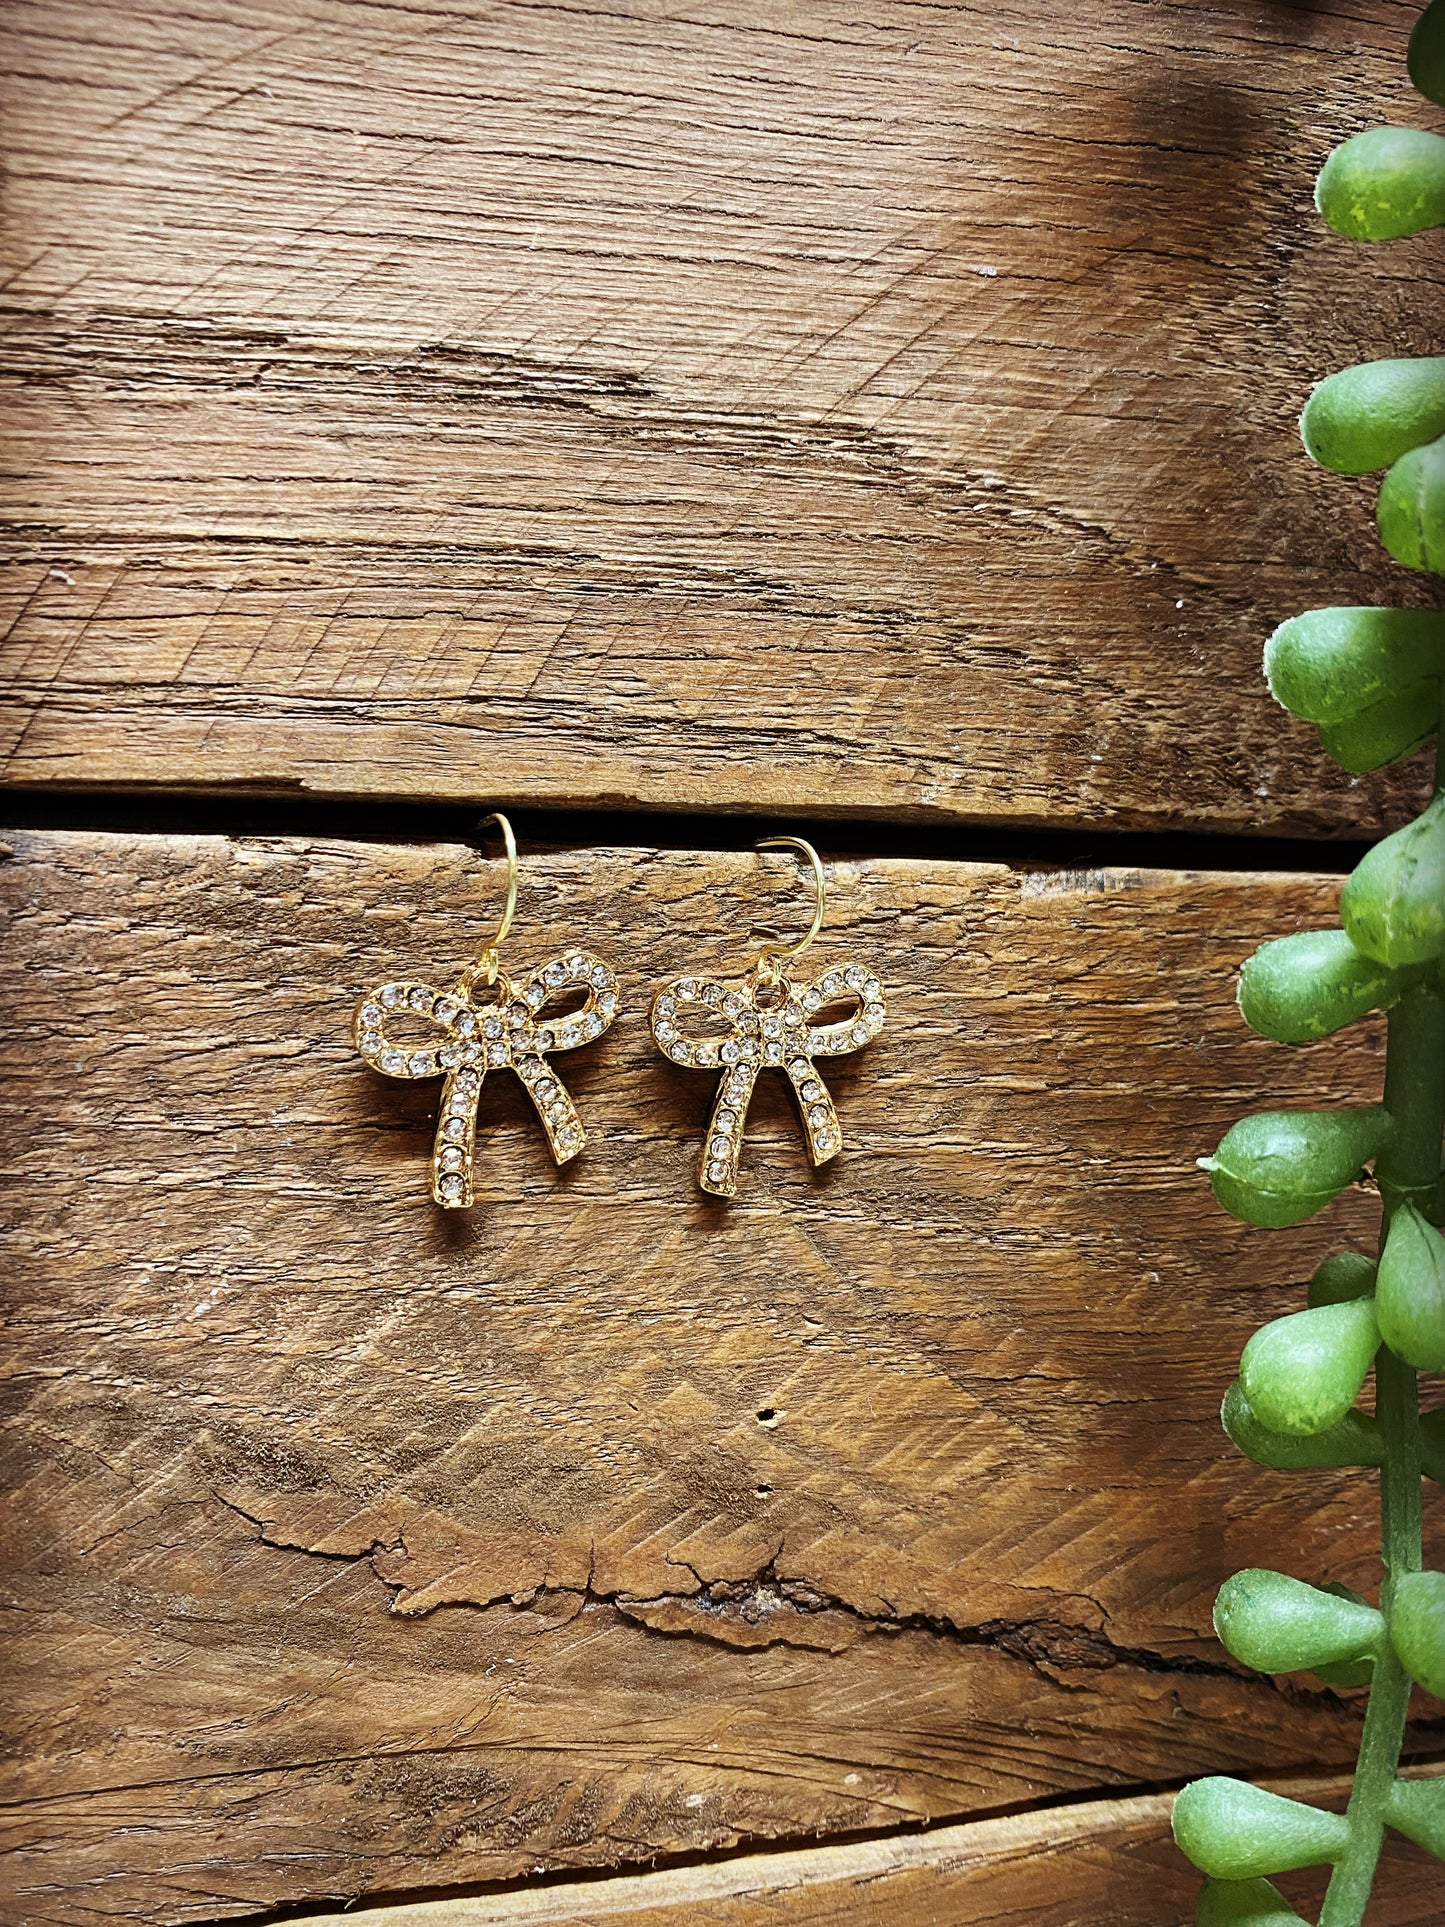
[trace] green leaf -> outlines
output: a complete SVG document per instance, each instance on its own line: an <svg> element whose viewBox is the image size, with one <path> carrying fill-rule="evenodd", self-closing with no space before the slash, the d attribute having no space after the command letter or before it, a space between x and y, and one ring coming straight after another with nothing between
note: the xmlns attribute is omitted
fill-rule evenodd
<svg viewBox="0 0 1445 1927"><path fill-rule="evenodd" d="M1359 1177L1364 1166L1386 1145L1391 1124L1381 1107L1324 1112L1286 1111L1255 1114L1240 1121L1227 1133L1213 1157L1198 1162L1209 1174L1216 1199L1228 1212L1248 1223L1277 1228L1297 1223L1314 1214Z"/></svg>
<svg viewBox="0 0 1445 1927"><path fill-rule="evenodd" d="M1339 1860L1348 1845L1349 1829L1344 1819L1234 1779L1217 1776L1191 1783L1178 1795L1173 1811L1173 1833L1178 1846L1197 1867L1215 1879L1237 1881Z"/></svg>
<svg viewBox="0 0 1445 1927"><path fill-rule="evenodd" d="M1388 467L1404 453L1445 434L1445 357L1376 360L1350 367L1318 383L1301 415L1300 430L1308 454L1320 465L1336 473L1361 474Z"/></svg>
<svg viewBox="0 0 1445 1927"><path fill-rule="evenodd" d="M1438 679L1416 683L1340 722L1319 724L1320 741L1327 754L1349 773L1365 773L1384 767L1414 753L1439 732L1441 719L1441 683Z"/></svg>
<svg viewBox="0 0 1445 1927"><path fill-rule="evenodd" d="M1249 1406L1261 1423L1271 1431L1296 1436L1318 1435L1339 1422L1356 1400L1378 1349L1379 1337L1371 1299L1312 1308L1274 1321L1252 1336L1241 1357L1240 1382Z"/></svg>
<svg viewBox="0 0 1445 1927"><path fill-rule="evenodd" d="M1384 1634L1385 1620L1373 1607L1321 1590L1282 1573L1250 1568L1235 1575L1219 1590L1214 1611L1214 1627L1221 1642L1236 1659L1262 1673L1285 1673L1358 1659L1375 1650Z"/></svg>
<svg viewBox="0 0 1445 1927"><path fill-rule="evenodd" d="M1410 78L1421 93L1438 105L1445 106L1445 0L1433 0L1416 24L1408 45L1407 61Z"/></svg>
<svg viewBox="0 0 1445 1927"><path fill-rule="evenodd" d="M1381 962L1395 967L1428 962L1445 953L1445 797L1444 793L1432 801L1418 819L1373 846L1345 883L1341 899L1341 919L1356 949Z"/></svg>
<svg viewBox="0 0 1445 1927"><path fill-rule="evenodd" d="M1321 724L1341 723L1424 683L1436 683L1445 672L1445 611L1339 606L1306 611L1281 623L1265 647L1265 674L1274 697L1293 714Z"/></svg>
<svg viewBox="0 0 1445 1927"><path fill-rule="evenodd" d="M1378 1274L1376 1313L1382 1337L1394 1352L1408 1364L1427 1371L1445 1371L1445 1238L1412 1205L1404 1204L1394 1213Z"/></svg>
<svg viewBox="0 0 1445 1927"><path fill-rule="evenodd" d="M1206 1881L1196 1901L1196 1927L1309 1927L1304 1918L1292 1909L1271 1883L1262 1879L1245 1881Z"/></svg>
<svg viewBox="0 0 1445 1927"><path fill-rule="evenodd" d="M1370 1296L1374 1289L1377 1270L1376 1262L1358 1251L1344 1249L1330 1255L1317 1267L1308 1285L1308 1303L1312 1306L1340 1303Z"/></svg>
<svg viewBox="0 0 1445 1927"><path fill-rule="evenodd" d="M1237 995L1244 1021L1259 1034L1282 1043L1304 1043L1328 1036L1371 1010L1388 1008L1413 979L1360 954L1342 929L1300 933L1264 944L1243 966Z"/></svg>
<svg viewBox="0 0 1445 1927"><path fill-rule="evenodd" d="M1352 137L1333 150L1316 180L1316 208L1336 231L1350 238L1368 240L1399 238L1445 223L1445 137L1412 128L1377 127Z"/></svg>
<svg viewBox="0 0 1445 1927"><path fill-rule="evenodd" d="M1432 1777L1428 1779L1396 1780L1387 1798L1385 1812L1388 1824L1439 1859L1445 1860L1445 1778Z"/></svg>
<svg viewBox="0 0 1445 1927"><path fill-rule="evenodd" d="M1311 1435L1299 1436L1274 1431L1264 1425L1254 1412L1241 1385L1236 1381L1225 1395L1220 1418L1227 1436L1248 1459L1266 1468L1286 1471L1354 1466L1379 1466L1384 1460L1383 1444L1375 1420L1362 1412L1349 1409L1335 1424ZM1445 1436L1442 1436L1442 1461L1445 1461Z"/></svg>
<svg viewBox="0 0 1445 1927"><path fill-rule="evenodd" d="M1402 1665L1420 1686L1437 1697L1445 1698L1445 1572L1421 1572L1404 1575L1396 1581L1389 1607L1391 1640Z"/></svg>
<svg viewBox="0 0 1445 1927"><path fill-rule="evenodd" d="M1377 523L1383 543L1392 556L1407 567L1445 574L1445 437L1404 453L1387 472L1377 502Z"/></svg>

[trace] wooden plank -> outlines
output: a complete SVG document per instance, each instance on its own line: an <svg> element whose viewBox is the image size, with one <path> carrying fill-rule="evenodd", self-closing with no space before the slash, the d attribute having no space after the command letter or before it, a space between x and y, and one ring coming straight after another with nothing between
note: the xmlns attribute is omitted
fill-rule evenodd
<svg viewBox="0 0 1445 1927"><path fill-rule="evenodd" d="M1005 1817L903 1837L743 1857L709 1865L595 1882L305 1917L304 1927L510 1927L510 1923L618 1924L622 1927L770 1927L778 1920L826 1927L1000 1927L1015 1920L1031 1927L1192 1927L1199 1878L1171 1845L1168 1820L1173 1796L1157 1795ZM1383 1860L1371 1917L1377 1927L1434 1927L1439 1917L1440 1863L1393 1839ZM1344 1783L1297 1782L1280 1787L1295 1797L1340 1801ZM1317 1875L1284 1879L1297 1900L1318 1891Z"/></svg>
<svg viewBox="0 0 1445 1927"><path fill-rule="evenodd" d="M1325 764L1310 730L1275 711L1258 676L1264 634L1298 607L1418 595L1375 542L1369 488L1312 472L1293 426L1312 381L1362 356L1430 352L1445 270L1439 236L1364 251L1328 234L1309 209L1311 176L1336 138L1390 115L1420 116L1402 61L1415 7L1376 0L1342 11L1119 0L991 5L724 0L703 7L243 0L60 0L8 9L7 481L12 531L3 743L11 780L31 785L164 784L590 804L1363 834L1419 801L1419 769L1356 784Z"/></svg>
<svg viewBox="0 0 1445 1927"><path fill-rule="evenodd" d="M833 1072L848 1148L810 1178L784 1097L761 1080L739 1199L724 1208L695 1191L692 1168L713 1080L659 1058L641 1015L652 984L683 968L740 969L768 923L791 930L805 899L787 858L602 848L526 859L514 969L583 939L620 967L623 1015L566 1073L594 1142L559 1176L511 1077L485 1085L477 1210L439 1215L424 1195L436 1087L382 1081L352 1054L354 997L397 974L449 979L494 914L501 871L458 848L25 832L0 875L9 918L3 1055L11 1298L4 1526L11 1612L7 1837L27 1919L171 1921L971 1814L1055 1794L1351 1759L1359 1708L1302 1680L1284 1689L1239 1674L1208 1635L1215 1585L1251 1562L1372 1585L1376 1500L1364 1476L1276 1476L1240 1462L1218 1432L1216 1407L1245 1337L1334 1239L1372 1220L1364 1192L1303 1229L1251 1233L1216 1211L1192 1162L1239 1112L1274 1100L1343 1101L1378 1088L1378 1038L1369 1027L1300 1053L1250 1040L1233 1006L1232 968L1263 935L1330 918L1338 879L1119 872L1046 874L932 861L837 863L820 958L864 957L891 993L884 1036ZM1420 1744L1440 1743L1439 1707L1426 1706Z"/></svg>

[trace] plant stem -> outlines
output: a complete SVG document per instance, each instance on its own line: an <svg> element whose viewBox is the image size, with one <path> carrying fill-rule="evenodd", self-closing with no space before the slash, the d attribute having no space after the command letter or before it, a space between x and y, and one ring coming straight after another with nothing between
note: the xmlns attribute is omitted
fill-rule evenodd
<svg viewBox="0 0 1445 1927"><path fill-rule="evenodd" d="M1375 1163L1383 1202L1381 1252L1394 1214L1406 1201L1424 1204L1439 1181L1442 1132L1445 1128L1445 994L1427 983L1407 993L1389 1014L1384 1102L1393 1122L1390 1143ZM1411 1683L1386 1636L1378 1653L1348 1814L1350 1841L1331 1878L1319 1927L1360 1927L1383 1842L1385 1805L1395 1778L1407 1720ZM1382 1345L1376 1357L1376 1410L1386 1451L1381 1476L1383 1577L1379 1606L1387 1622L1397 1579L1422 1567L1421 1447L1416 1372Z"/></svg>

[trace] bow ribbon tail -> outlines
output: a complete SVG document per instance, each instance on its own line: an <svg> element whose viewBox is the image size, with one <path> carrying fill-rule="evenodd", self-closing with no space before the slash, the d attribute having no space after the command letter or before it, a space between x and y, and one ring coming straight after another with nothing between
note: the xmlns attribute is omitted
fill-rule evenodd
<svg viewBox="0 0 1445 1927"><path fill-rule="evenodd" d="M699 1171L699 1183L703 1191L729 1199L736 1195L738 1169L747 1112L760 1067L755 1060L735 1063L720 1082L703 1147Z"/></svg>
<svg viewBox="0 0 1445 1927"><path fill-rule="evenodd" d="M579 1154L586 1144L585 1129L569 1093L554 1069L538 1055L520 1057L515 1067L541 1122L556 1164L563 1165Z"/></svg>
<svg viewBox="0 0 1445 1927"><path fill-rule="evenodd" d="M484 1058L475 1065L449 1070L444 1079L439 1119L431 1166L431 1191L434 1202L447 1210L469 1208L473 1203L473 1166L477 1109L486 1066Z"/></svg>
<svg viewBox="0 0 1445 1927"><path fill-rule="evenodd" d="M810 1160L816 1169L838 1155L842 1142L841 1128L831 1096L811 1057L799 1051L788 1060L787 1071L798 1106Z"/></svg>

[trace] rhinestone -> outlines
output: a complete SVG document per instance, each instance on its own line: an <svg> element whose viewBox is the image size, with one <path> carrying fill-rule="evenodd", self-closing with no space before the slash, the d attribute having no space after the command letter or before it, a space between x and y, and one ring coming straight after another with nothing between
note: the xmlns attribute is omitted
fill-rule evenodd
<svg viewBox="0 0 1445 1927"><path fill-rule="evenodd" d="M567 968L570 975L574 978L580 979L586 977L589 972L588 959L579 953L575 953L567 959Z"/></svg>
<svg viewBox="0 0 1445 1927"><path fill-rule="evenodd" d="M563 984L566 979L566 968L561 962L554 961L545 968L542 974L545 985L555 988Z"/></svg>
<svg viewBox="0 0 1445 1927"><path fill-rule="evenodd" d="M578 1030L575 1024L569 1023L563 1023L556 1028L554 1040L554 1047L558 1049L565 1049L575 1046L579 1040Z"/></svg>
<svg viewBox="0 0 1445 1927"><path fill-rule="evenodd" d="M794 1078L801 1079L807 1076L810 1068L806 1060L801 1057L796 1057L788 1064L789 1072Z"/></svg>
<svg viewBox="0 0 1445 1927"><path fill-rule="evenodd" d="M523 992L523 1000L531 1009L536 1010L545 1000L546 992L544 986L534 980L526 986Z"/></svg>
<svg viewBox="0 0 1445 1927"><path fill-rule="evenodd" d="M537 1033L536 1040L536 1047L538 1051L544 1053L552 1049L554 1045L554 1036L552 1030L544 1029Z"/></svg>
<svg viewBox="0 0 1445 1927"><path fill-rule="evenodd" d="M826 1128L830 1120L828 1110L820 1105L815 1105L808 1111L808 1117L810 1122L816 1130L822 1130Z"/></svg>
<svg viewBox="0 0 1445 1927"><path fill-rule="evenodd" d="M577 1127L569 1125L561 1130L558 1134L558 1140L560 1147L566 1150L572 1150L580 1147L581 1135Z"/></svg>
<svg viewBox="0 0 1445 1927"><path fill-rule="evenodd" d="M712 1158L717 1159L724 1159L728 1156L730 1149L729 1140L723 1136L717 1136L712 1139L709 1147Z"/></svg>
<svg viewBox="0 0 1445 1927"><path fill-rule="evenodd" d="M459 1149L452 1147L442 1151L439 1160L440 1168L445 1172L456 1172L461 1170L464 1160L463 1152Z"/></svg>
<svg viewBox="0 0 1445 1927"><path fill-rule="evenodd" d="M679 1039L675 1039L668 1047L668 1053L676 1062L683 1063L688 1061L690 1054L689 1048L686 1043Z"/></svg>
<svg viewBox="0 0 1445 1927"><path fill-rule="evenodd" d="M654 1007L655 1015L660 1018L668 1018L675 1014L677 1006L675 997L663 993L656 999Z"/></svg>
<svg viewBox="0 0 1445 1927"><path fill-rule="evenodd" d="M578 1028L584 1040L590 1040L600 1034L604 1027L599 1018L591 1013L586 1013L579 1019Z"/></svg>
<svg viewBox="0 0 1445 1927"><path fill-rule="evenodd" d="M730 1039L723 1043L720 1050L721 1061L728 1064L734 1064L738 1061L740 1054L740 1046L738 1042Z"/></svg>
<svg viewBox="0 0 1445 1927"><path fill-rule="evenodd" d="M784 1023L789 1027L796 1027L804 1021L804 1016L801 1006L795 1001L789 1001L784 1010L783 1015Z"/></svg>
<svg viewBox="0 0 1445 1927"><path fill-rule="evenodd" d="M396 1009L403 999L403 994L401 988L395 985L388 985L379 992L379 1001L385 1009Z"/></svg>
<svg viewBox="0 0 1445 1927"><path fill-rule="evenodd" d="M599 995L597 1001L598 1011L604 1016L610 1017L616 1010L618 1001L616 994L609 990L605 990Z"/></svg>
<svg viewBox="0 0 1445 1927"><path fill-rule="evenodd" d="M885 1019L885 1008L881 1002L870 1002L865 1006L864 1017L869 1026L874 1029L881 1027Z"/></svg>
<svg viewBox="0 0 1445 1927"><path fill-rule="evenodd" d="M807 1047L810 1053L817 1054L824 1052L828 1045L829 1041L827 1032L821 1029L815 1029L809 1032L807 1040Z"/></svg>
<svg viewBox="0 0 1445 1927"><path fill-rule="evenodd" d="M734 992L730 992L723 996L721 1007L724 1013L730 1016L735 1016L743 1007L743 999Z"/></svg>
<svg viewBox="0 0 1445 1927"><path fill-rule="evenodd" d="M462 1036L469 1036L475 1031L477 1021L475 1015L469 1010L462 1010L455 1021L455 1030Z"/></svg>
<svg viewBox="0 0 1445 1927"><path fill-rule="evenodd" d="M515 1003L510 1006L507 1012L507 1021L511 1028L520 1029L526 1026L530 1020L530 1016L525 1006L519 1003Z"/></svg>
<svg viewBox="0 0 1445 1927"><path fill-rule="evenodd" d="M686 1001L696 1001L698 994L698 986L695 980L685 979L678 982L676 986L676 993L679 999Z"/></svg>
<svg viewBox="0 0 1445 1927"><path fill-rule="evenodd" d="M783 1056L783 1048L781 1043L769 1042L764 1047L764 1060L770 1064L781 1064Z"/></svg>
<svg viewBox="0 0 1445 1927"><path fill-rule="evenodd" d="M866 974L860 966L850 965L845 969L843 976L845 984L850 988L861 989L865 981Z"/></svg>
<svg viewBox="0 0 1445 1927"><path fill-rule="evenodd" d="M825 996L835 994L842 988L843 982L842 974L835 970L827 973L822 980L820 987Z"/></svg>
<svg viewBox="0 0 1445 1927"><path fill-rule="evenodd" d="M464 1141L466 1133L466 1126L465 1119L459 1116L450 1116L445 1119L442 1128L443 1137L454 1142Z"/></svg>
<svg viewBox="0 0 1445 1927"><path fill-rule="evenodd" d="M407 1000L412 1010L419 1012L425 1012L430 1009L432 1002L432 994L423 986L415 986L410 991Z"/></svg>
<svg viewBox="0 0 1445 1927"><path fill-rule="evenodd" d="M745 1071L734 1071L729 1081L729 1091L735 1102L745 1099L751 1089L751 1079Z"/></svg>
<svg viewBox="0 0 1445 1927"><path fill-rule="evenodd" d="M469 1070L462 1070L455 1079L455 1087L458 1092L469 1094L476 1092L480 1087L480 1078L476 1072Z"/></svg>
<svg viewBox="0 0 1445 1927"><path fill-rule="evenodd" d="M413 1077L424 1077L435 1070L435 1061L430 1052L419 1051L412 1054L409 1060L408 1067Z"/></svg>
<svg viewBox="0 0 1445 1927"><path fill-rule="evenodd" d="M362 1052L369 1056L374 1055L381 1050L383 1042L381 1034L374 1030L368 1030L361 1034L359 1046Z"/></svg>
<svg viewBox="0 0 1445 1927"><path fill-rule="evenodd" d="M755 1061L759 1055L759 1046L756 1040L750 1037L745 1037L738 1043L738 1051L740 1059L747 1061Z"/></svg>
<svg viewBox="0 0 1445 1927"><path fill-rule="evenodd" d="M444 1069L451 1069L459 1063L461 1056L461 1050L459 1046L452 1044L441 1047L437 1054L439 1062Z"/></svg>
<svg viewBox="0 0 1445 1927"><path fill-rule="evenodd" d="M832 1131L827 1130L817 1132L816 1143L818 1150L826 1152L837 1149L837 1141Z"/></svg>
<svg viewBox="0 0 1445 1927"><path fill-rule="evenodd" d="M590 979L595 988L602 990L607 989L611 982L611 973L607 966L599 963L592 968L590 975Z"/></svg>
<svg viewBox="0 0 1445 1927"><path fill-rule="evenodd" d="M525 1058L516 1067L521 1078L529 1084L535 1083L541 1076L543 1067L539 1060L532 1058Z"/></svg>
<svg viewBox="0 0 1445 1927"><path fill-rule="evenodd" d="M460 1049L463 1062L469 1064L474 1064L481 1060L483 1055L483 1048L479 1042L469 1042Z"/></svg>
<svg viewBox="0 0 1445 1927"><path fill-rule="evenodd" d="M724 1163L714 1161L707 1166L707 1175L710 1181L716 1184L725 1183L728 1173L728 1166Z"/></svg>
<svg viewBox="0 0 1445 1927"><path fill-rule="evenodd" d="M457 1015L459 1007L453 998L440 998L434 1006L433 1014L441 1022L450 1024Z"/></svg>
<svg viewBox="0 0 1445 1927"><path fill-rule="evenodd" d="M871 1002L881 1002L883 994L881 985L875 977L868 977L863 986L864 997Z"/></svg>
<svg viewBox="0 0 1445 1927"><path fill-rule="evenodd" d="M818 1103L824 1095L822 1087L817 1080L811 1079L803 1085L801 1094L805 1102L812 1104Z"/></svg>
<svg viewBox="0 0 1445 1927"><path fill-rule="evenodd" d="M671 1023L664 1020L654 1023L654 1035L660 1044L667 1045L676 1035L675 1028Z"/></svg>
<svg viewBox="0 0 1445 1927"><path fill-rule="evenodd" d="M461 1176L449 1175L442 1178L439 1188L442 1198L448 1202L459 1201L463 1195L464 1187Z"/></svg>
<svg viewBox="0 0 1445 1927"><path fill-rule="evenodd" d="M482 1023L483 1035L489 1039L495 1039L501 1035L503 1027L501 1021L495 1016L489 1016Z"/></svg>
<svg viewBox="0 0 1445 1927"><path fill-rule="evenodd" d="M691 1060L695 1066L706 1068L715 1067L719 1061L719 1047L714 1043L704 1043L694 1047Z"/></svg>
<svg viewBox="0 0 1445 1927"><path fill-rule="evenodd" d="M775 1015L767 1015L762 1021L761 1030L764 1037L770 1039L776 1039L780 1037L782 1028L779 1018Z"/></svg>
<svg viewBox="0 0 1445 1927"><path fill-rule="evenodd" d="M494 1066L503 1066L507 1064L509 1059L509 1051L505 1042L497 1042L490 1046L488 1052L488 1062Z"/></svg>
<svg viewBox="0 0 1445 1927"><path fill-rule="evenodd" d="M360 1022L368 1029L375 1029L382 1022L382 1010L375 1002L366 1002L360 1012Z"/></svg>
<svg viewBox="0 0 1445 1927"><path fill-rule="evenodd" d="M568 1117L568 1108L565 1102L559 1100L548 1104L545 1115L555 1125L561 1125Z"/></svg>
<svg viewBox="0 0 1445 1927"><path fill-rule="evenodd" d="M714 1122L716 1130L726 1133L732 1129L736 1121L736 1115L732 1110L722 1109L716 1115Z"/></svg>
<svg viewBox="0 0 1445 1927"><path fill-rule="evenodd" d="M801 1003L805 1011L811 1013L817 1010L821 1003L821 996L816 986L810 986L802 993Z"/></svg>
<svg viewBox="0 0 1445 1927"><path fill-rule="evenodd" d="M851 1032L852 1040L857 1044L864 1044L869 1041L871 1034L869 1027L866 1023L860 1022L854 1025Z"/></svg>
<svg viewBox="0 0 1445 1927"><path fill-rule="evenodd" d="M403 1053L392 1048L383 1052L379 1061L381 1070L393 1075L402 1075L406 1068L406 1061Z"/></svg>

